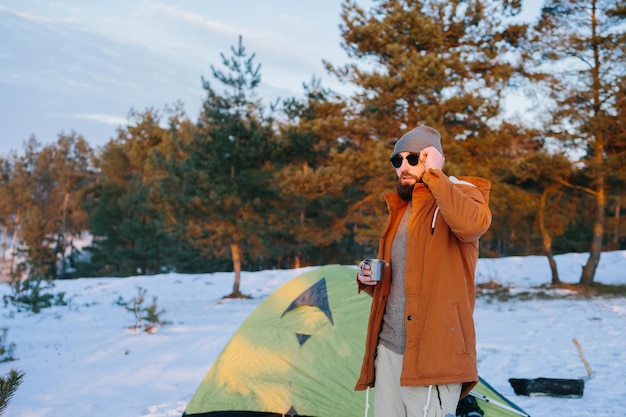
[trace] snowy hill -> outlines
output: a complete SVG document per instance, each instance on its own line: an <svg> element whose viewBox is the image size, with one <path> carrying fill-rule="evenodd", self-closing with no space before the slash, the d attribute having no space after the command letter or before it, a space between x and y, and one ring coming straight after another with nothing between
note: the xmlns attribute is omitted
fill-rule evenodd
<svg viewBox="0 0 626 417"><path fill-rule="evenodd" d="M11 368L25 372L26 376L5 413L9 417L59 417L68 415L90 417L153 417L180 416L210 366L240 324L265 297L285 282L316 267L242 273L242 291L252 296L249 300L221 299L232 290L233 273L220 273L195 275L171 274L125 278L99 278L58 281L54 293L64 292L69 305L44 309L40 314L19 312L11 305L1 307L0 329L8 328L4 345L13 344L15 361L0 363L0 375L6 375ZM551 281L546 257L511 257L498 259L479 259L476 284L493 281L509 288L509 294L544 292L545 296L499 301L497 297L482 295L478 297L475 314L478 337L479 372L486 381L534 417L558 415L606 417L623 414L626 404L626 297L581 297L564 290L542 290L535 288ZM572 341L577 338L594 373L586 382L583 398L528 397L516 396L508 382L508 378L585 378L587 373ZM128 329L134 322L133 316L116 302L137 297L138 288L146 289L147 304L156 296L158 307L165 310L161 318L172 323L159 328L154 334ZM626 251L603 253L596 277L597 283L626 285ZM565 254L556 257L562 281L576 283L588 254ZM0 295L10 294L10 288L4 283L0 288Z"/></svg>

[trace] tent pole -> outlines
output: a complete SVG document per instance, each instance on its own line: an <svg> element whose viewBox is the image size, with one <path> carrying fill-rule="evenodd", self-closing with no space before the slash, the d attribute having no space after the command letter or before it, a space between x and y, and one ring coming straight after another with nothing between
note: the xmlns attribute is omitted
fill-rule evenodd
<svg viewBox="0 0 626 417"><path fill-rule="evenodd" d="M471 395L476 398L495 405L499 407L515 413L521 416L527 417L531 417L526 413L518 410L514 408L500 402L492 399L482 394L480 394L474 391L470 391L469 395Z"/></svg>

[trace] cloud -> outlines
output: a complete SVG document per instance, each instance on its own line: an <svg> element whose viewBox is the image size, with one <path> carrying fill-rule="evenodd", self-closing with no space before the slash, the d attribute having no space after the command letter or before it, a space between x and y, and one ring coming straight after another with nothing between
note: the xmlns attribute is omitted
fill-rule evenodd
<svg viewBox="0 0 626 417"><path fill-rule="evenodd" d="M8 13L20 18L34 22L41 23L55 23L55 20L44 16L33 13L27 12L21 12L11 8L0 5L0 13Z"/></svg>
<svg viewBox="0 0 626 417"><path fill-rule="evenodd" d="M230 56L230 48L236 45L241 33L246 53L256 53L255 63L262 65L262 84L257 92L266 102L302 93L302 82L309 82L312 75L324 75L321 57L333 59L339 49L337 31L339 0L319 0L321 4L286 0L263 2L252 0L230 0L225 3L190 0L175 3L162 0L83 2L72 0L41 1L37 0L3 0L0 10L0 106L10 110L0 115L0 121L6 128L5 137L18 141L33 134L40 138L55 138L58 131L77 129L93 142L100 142L110 137L112 129L130 123L124 116L129 109L144 109L180 100L187 106L190 114L196 114L205 96L201 82L202 75L211 81L211 65L223 70L220 53ZM3 140L0 148L18 146Z"/></svg>
<svg viewBox="0 0 626 417"><path fill-rule="evenodd" d="M94 121L99 123L116 126L122 125L126 125L128 122L127 118L116 115L107 114L89 113L83 114L73 114L71 117L75 119Z"/></svg>
<svg viewBox="0 0 626 417"><path fill-rule="evenodd" d="M166 15L179 20L203 27L216 32L229 36L235 36L241 32L237 27L208 19L199 14L195 13L182 11L174 7L158 3L151 3L149 7L158 12L161 12Z"/></svg>
<svg viewBox="0 0 626 417"><path fill-rule="evenodd" d="M309 7L291 6L278 12L275 7L269 7L263 2L253 3L239 2L245 11L235 17L228 12L215 10L210 7L199 7L196 3L196 11L189 11L152 1L145 9L146 13L172 19L168 24L176 28L178 33L193 33L194 36L186 38L177 44L177 50L189 48L191 53L204 50L216 54L210 57L214 60L220 52L228 54L229 47L236 46L238 36L242 34L245 48L263 57L262 61L276 63L280 68L298 71L305 68L320 67L319 55L328 49L328 32L320 33L316 24L311 23ZM168 39L161 42L161 46L173 40L171 32ZM339 44L338 40L332 39L332 45ZM214 20L218 15L221 20ZM198 32L191 32L194 27Z"/></svg>

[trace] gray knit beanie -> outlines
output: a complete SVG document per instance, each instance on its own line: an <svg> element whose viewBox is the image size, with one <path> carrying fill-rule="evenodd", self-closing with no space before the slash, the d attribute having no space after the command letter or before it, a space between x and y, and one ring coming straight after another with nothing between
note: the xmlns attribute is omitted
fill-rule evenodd
<svg viewBox="0 0 626 417"><path fill-rule="evenodd" d="M396 142L391 158L401 152L409 152L419 154L424 149L430 146L434 146L443 156L443 152L441 144L441 136L439 132L433 128L425 125L421 125L406 133Z"/></svg>

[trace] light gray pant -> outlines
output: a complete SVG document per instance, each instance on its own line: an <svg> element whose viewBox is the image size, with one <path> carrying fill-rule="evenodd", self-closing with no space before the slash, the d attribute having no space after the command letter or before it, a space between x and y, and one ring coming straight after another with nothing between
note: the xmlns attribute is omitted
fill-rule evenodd
<svg viewBox="0 0 626 417"><path fill-rule="evenodd" d="M427 386L400 386L400 376L402 368L403 356L394 352L379 344L375 361L376 383L374 393L374 417L455 417L461 390L461 383Z"/></svg>

